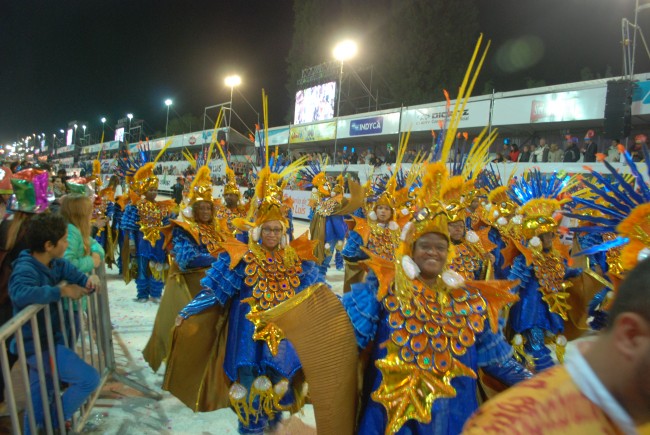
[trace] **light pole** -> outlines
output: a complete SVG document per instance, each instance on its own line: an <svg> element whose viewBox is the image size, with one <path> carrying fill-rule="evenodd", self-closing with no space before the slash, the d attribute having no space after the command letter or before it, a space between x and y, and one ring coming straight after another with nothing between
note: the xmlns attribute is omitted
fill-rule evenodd
<svg viewBox="0 0 650 435"><path fill-rule="evenodd" d="M131 121L133 118L133 114L128 112L127 117L129 120L128 128L128 132L129 144L131 141Z"/></svg>
<svg viewBox="0 0 650 435"><path fill-rule="evenodd" d="M103 144L104 139L105 127L106 118L105 117L101 117L100 121L102 122L102 134L101 141Z"/></svg>
<svg viewBox="0 0 650 435"><path fill-rule="evenodd" d="M83 140L85 145L87 145L86 132L86 127L87 129L86 125L82 125L83 133Z"/></svg>
<svg viewBox="0 0 650 435"><path fill-rule="evenodd" d="M166 126L165 134L165 138L167 138L168 134L168 127L169 111L171 104L172 106L173 101L170 99L166 99L165 102L164 102L167 107Z"/></svg>
<svg viewBox="0 0 650 435"><path fill-rule="evenodd" d="M74 124L73 142L73 145L76 145L76 133L78 126L77 124Z"/></svg>
<svg viewBox="0 0 650 435"><path fill-rule="evenodd" d="M333 161L336 165L337 153L338 127L338 123L340 116L340 107L341 93L343 74L343 68L344 62L352 58L356 55L358 48L356 42L349 40L344 40L336 45L333 50L333 55L336 60L340 61L340 68L338 92L337 102L335 138Z"/></svg>
<svg viewBox="0 0 650 435"><path fill-rule="evenodd" d="M225 79L225 84L230 87L230 110L228 122L228 126L230 129L233 107L232 109L233 97L233 91L235 86L239 86L241 83L241 77L237 75L230 75L232 76L227 76Z"/></svg>

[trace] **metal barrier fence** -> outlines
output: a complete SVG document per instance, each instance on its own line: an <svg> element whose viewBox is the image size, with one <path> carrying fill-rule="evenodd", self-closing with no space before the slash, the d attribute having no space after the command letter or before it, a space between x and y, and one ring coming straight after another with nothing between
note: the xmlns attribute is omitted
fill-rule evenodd
<svg viewBox="0 0 650 435"><path fill-rule="evenodd" d="M63 414L63 407L61 398L63 387L60 382L59 369L55 363L56 345L52 324L53 315L50 305L29 305L0 328L0 365L5 382L5 401L11 420L13 434L20 434L28 429L33 434L43 431L50 435L56 430L61 434L82 432L104 384L111 379L129 386L156 400L161 398L160 394L130 379L116 370L105 270L103 265L95 271L100 279L101 283L97 291L77 301L62 300L56 303L60 329L65 347L72 350L84 361L96 369L99 374L99 385L74 414L67 427ZM15 347L11 349L17 354L20 376L18 387L23 386L26 392L23 427L20 416L8 354L11 339L15 339ZM39 393L43 407L44 424L37 429L36 411L33 407L29 371L38 373ZM35 368L33 363L28 367L24 342L23 325L30 325L33 338ZM38 318L40 312L45 321L46 342L41 344ZM44 357L50 362L50 373L47 373ZM59 422L55 428L54 419Z"/></svg>

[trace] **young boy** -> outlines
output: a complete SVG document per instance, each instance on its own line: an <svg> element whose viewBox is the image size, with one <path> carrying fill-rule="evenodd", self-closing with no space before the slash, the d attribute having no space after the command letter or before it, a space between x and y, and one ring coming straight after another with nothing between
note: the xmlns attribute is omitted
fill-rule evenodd
<svg viewBox="0 0 650 435"><path fill-rule="evenodd" d="M99 375L93 367L87 364L71 350L65 347L56 303L63 297L78 299L94 288L93 281L79 271L66 260L62 258L67 247L67 225L63 217L57 214L47 213L33 217L27 236L28 249L22 251L13 264L13 270L9 284L9 293L12 301L14 316L30 304L50 304L51 326L55 343L56 362L60 381L68 384L68 388L61 397L64 417L67 422L99 384ZM25 324L22 329L27 360L30 370L30 385L33 408L38 426L43 426L44 414L37 369L37 361L34 348L34 338L31 324ZM38 330L47 380L48 397L53 390L51 374L52 360L48 352L44 310L37 314ZM53 420L53 426L58 427L53 401L49 406ZM31 433L28 423L28 414L25 413L25 433ZM11 351L16 354L16 342L12 339Z"/></svg>

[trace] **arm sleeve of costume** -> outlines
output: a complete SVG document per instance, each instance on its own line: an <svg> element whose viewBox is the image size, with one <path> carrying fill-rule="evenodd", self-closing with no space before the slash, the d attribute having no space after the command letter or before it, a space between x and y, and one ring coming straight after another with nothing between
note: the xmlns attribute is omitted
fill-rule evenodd
<svg viewBox="0 0 650 435"><path fill-rule="evenodd" d="M359 348L364 349L370 342L374 340L377 328L381 306L375 295L378 287L378 282L374 274L370 274L365 282L353 284L350 292L344 294L342 298L342 303L351 321Z"/></svg>
<svg viewBox="0 0 650 435"><path fill-rule="evenodd" d="M525 258L523 254L520 254L513 260L513 264L511 268L507 277L508 280L520 280L520 284L513 291L518 291L519 289L527 286L532 278L532 272L531 267L527 266Z"/></svg>
<svg viewBox="0 0 650 435"><path fill-rule="evenodd" d="M121 219L121 227L127 234L130 240L135 241L135 233L139 230L138 221L139 219L136 206L131 205L127 205Z"/></svg>
<svg viewBox="0 0 650 435"><path fill-rule="evenodd" d="M486 367L495 364L502 364L512 356L513 351L510 345L505 340L501 332L493 333L490 327L488 320L486 318L483 332L476 337L476 347L478 354L478 367Z"/></svg>
<svg viewBox="0 0 650 435"><path fill-rule="evenodd" d="M88 273L92 271L94 267L92 256L84 254L84 248L81 233L77 230L71 230L69 226L68 237L68 246L64 254L64 258L77 269L84 273Z"/></svg>
<svg viewBox="0 0 650 435"><path fill-rule="evenodd" d="M187 232L180 228L177 227L173 229L173 240L172 253L180 269L184 271L191 268L206 267L210 266L216 259L204 248L198 245L192 237Z"/></svg>
<svg viewBox="0 0 650 435"><path fill-rule="evenodd" d="M582 268L574 268L566 266L565 267L565 272L564 279L568 279L577 277L578 276L583 272ZM566 264L566 259L565 261L565 266Z"/></svg>
<svg viewBox="0 0 650 435"><path fill-rule="evenodd" d="M238 273L239 265L232 270L230 268L230 256L226 253L222 253L207 272L205 277L201 281L201 285L203 289L191 302L180 311L179 315L186 318L199 313L215 304L224 305L228 299L235 295L243 285L243 274Z"/></svg>
<svg viewBox="0 0 650 435"><path fill-rule="evenodd" d="M312 261L303 261L301 265L303 271L299 276L300 280L300 284L299 289L301 290L310 286L320 281L320 276L318 268L316 263Z"/></svg>
<svg viewBox="0 0 650 435"><path fill-rule="evenodd" d="M367 259L368 257L361 249L364 245L363 239L360 234L353 230L349 231L347 240L345 246L341 252L344 257L349 261L354 261L354 262Z"/></svg>
<svg viewBox="0 0 650 435"><path fill-rule="evenodd" d="M38 272L27 265L22 264L18 264L14 269L9 281L8 290L13 304L20 309L32 304L45 304L55 302L61 299L61 289L57 286L41 285L38 275Z"/></svg>

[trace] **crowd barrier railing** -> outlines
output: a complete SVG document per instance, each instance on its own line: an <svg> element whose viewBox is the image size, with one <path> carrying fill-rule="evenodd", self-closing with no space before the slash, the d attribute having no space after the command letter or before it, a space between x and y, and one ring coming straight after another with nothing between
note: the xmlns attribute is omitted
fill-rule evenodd
<svg viewBox="0 0 650 435"><path fill-rule="evenodd" d="M44 433L51 435L57 430L61 434L81 432L86 424L103 387L109 379L125 384L158 401L163 396L120 373L116 367L105 270L103 265L95 271L100 279L100 286L96 291L74 302L64 298L56 303L56 314L49 305L29 305L0 327L0 369L5 382L5 402L14 434L29 433ZM66 424L61 397L65 386L61 384L59 370L51 355L56 355L57 344L72 350L84 361L95 369L99 375L99 382L97 387ZM27 364L24 330L31 331L33 339L33 353L32 364ZM32 391L40 395L43 410L34 410ZM18 356L13 380L9 352ZM54 335L52 320L57 318L61 336L57 339ZM18 390L24 389L24 410L19 409ZM43 414L43 422L37 426L36 417L37 411ZM41 340L43 326L45 342Z"/></svg>

